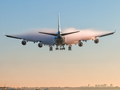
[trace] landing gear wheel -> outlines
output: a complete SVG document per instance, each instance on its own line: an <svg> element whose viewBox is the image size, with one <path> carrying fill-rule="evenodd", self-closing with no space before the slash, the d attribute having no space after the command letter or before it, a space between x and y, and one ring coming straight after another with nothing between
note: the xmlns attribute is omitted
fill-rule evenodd
<svg viewBox="0 0 120 90"><path fill-rule="evenodd" d="M59 50L58 46L56 49L57 50Z"/></svg>
<svg viewBox="0 0 120 90"><path fill-rule="evenodd" d="M49 50L52 51L53 51L53 47L51 45Z"/></svg>
<svg viewBox="0 0 120 90"><path fill-rule="evenodd" d="M60 46L60 50L63 50L62 47L63 46Z"/></svg>
<svg viewBox="0 0 120 90"><path fill-rule="evenodd" d="M99 43L99 39L95 39L94 42L94 43L98 44L96 43Z"/></svg>
<svg viewBox="0 0 120 90"><path fill-rule="evenodd" d="M71 50L71 46L69 46L68 48L69 52Z"/></svg>
<svg viewBox="0 0 120 90"><path fill-rule="evenodd" d="M56 50L59 50L58 45L56 45Z"/></svg>
<svg viewBox="0 0 120 90"><path fill-rule="evenodd" d="M65 48L62 49L65 50Z"/></svg>
<svg viewBox="0 0 120 90"><path fill-rule="evenodd" d="M78 44L81 48L83 45L83 43L81 42Z"/></svg>

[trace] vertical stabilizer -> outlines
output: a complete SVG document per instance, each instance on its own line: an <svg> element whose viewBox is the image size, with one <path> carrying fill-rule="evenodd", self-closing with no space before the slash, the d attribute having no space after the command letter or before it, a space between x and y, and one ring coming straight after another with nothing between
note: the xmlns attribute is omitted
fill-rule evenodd
<svg viewBox="0 0 120 90"><path fill-rule="evenodd" d="M60 21L60 14L58 12L58 32L61 32Z"/></svg>

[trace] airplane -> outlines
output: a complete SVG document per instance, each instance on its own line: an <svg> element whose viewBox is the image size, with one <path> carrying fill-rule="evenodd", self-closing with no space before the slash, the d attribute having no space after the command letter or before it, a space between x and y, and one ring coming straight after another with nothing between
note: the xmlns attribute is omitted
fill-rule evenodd
<svg viewBox="0 0 120 90"><path fill-rule="evenodd" d="M94 43L97 43L95 44L99 43L99 39L98 38L114 34L115 32L116 31L112 32L98 32L87 30L77 30L76 32L74 28L71 29L74 31L70 32L64 33L61 32L60 21L60 16L58 13L58 31L57 33L53 32L55 33L47 32L40 32L42 31L28 33L20 35L8 35L4 34L6 37L18 39L22 39L22 45L26 45L28 41L30 41L35 42L33 43L39 42L38 45L38 47L42 48L44 46L42 45L47 45L49 46L49 50L52 51L53 51L53 46L56 45L56 50L59 50L58 46L59 48L60 46L60 50L65 50L65 47L63 46L67 45L68 46L68 50L71 50L72 45L77 44L79 44L77 45L81 47L83 46L83 42L82 41L94 40Z"/></svg>

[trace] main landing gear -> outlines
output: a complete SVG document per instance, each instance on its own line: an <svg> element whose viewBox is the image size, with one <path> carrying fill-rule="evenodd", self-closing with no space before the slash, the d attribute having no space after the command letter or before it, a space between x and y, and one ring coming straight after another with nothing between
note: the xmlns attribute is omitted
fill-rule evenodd
<svg viewBox="0 0 120 90"><path fill-rule="evenodd" d="M63 47L60 47L60 50L65 50L64 44Z"/></svg>
<svg viewBox="0 0 120 90"><path fill-rule="evenodd" d="M53 47L51 45L49 48L49 51L53 51Z"/></svg>
<svg viewBox="0 0 120 90"><path fill-rule="evenodd" d="M69 46L68 48L69 52L71 50L71 46Z"/></svg>
<svg viewBox="0 0 120 90"><path fill-rule="evenodd" d="M60 46L60 50L65 50L64 44L63 46ZM71 49L72 51L72 46L71 45L69 46L68 47L69 52ZM58 46L56 44L56 50L59 50Z"/></svg>
<svg viewBox="0 0 120 90"><path fill-rule="evenodd" d="M60 46L60 50L65 50L64 44L63 46ZM58 46L56 44L56 50L59 50Z"/></svg>
<svg viewBox="0 0 120 90"><path fill-rule="evenodd" d="M58 50L65 50L64 44L63 46L60 46L60 48L58 48L57 44L55 49ZM70 46L72 45L68 46L68 51L71 51L72 50L72 46ZM53 47L51 46L49 46L49 51L53 51Z"/></svg>
<svg viewBox="0 0 120 90"><path fill-rule="evenodd" d="M58 46L56 44L56 50L59 50Z"/></svg>

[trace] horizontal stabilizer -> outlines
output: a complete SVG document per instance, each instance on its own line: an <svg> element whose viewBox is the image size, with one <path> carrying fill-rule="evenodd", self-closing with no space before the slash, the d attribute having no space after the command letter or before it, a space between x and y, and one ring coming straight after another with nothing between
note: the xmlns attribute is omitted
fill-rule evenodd
<svg viewBox="0 0 120 90"><path fill-rule="evenodd" d="M60 34L63 36L71 34L80 32L81 31L76 31L74 32L64 33Z"/></svg>
<svg viewBox="0 0 120 90"><path fill-rule="evenodd" d="M80 32L81 31L77 31L73 32L65 33L59 34L62 36L68 35L71 34ZM43 32L40 32L38 33L45 34L55 36L59 35L58 34L50 33Z"/></svg>
<svg viewBox="0 0 120 90"><path fill-rule="evenodd" d="M57 34L52 33L40 32L39 33L50 35L55 36L57 36Z"/></svg>

